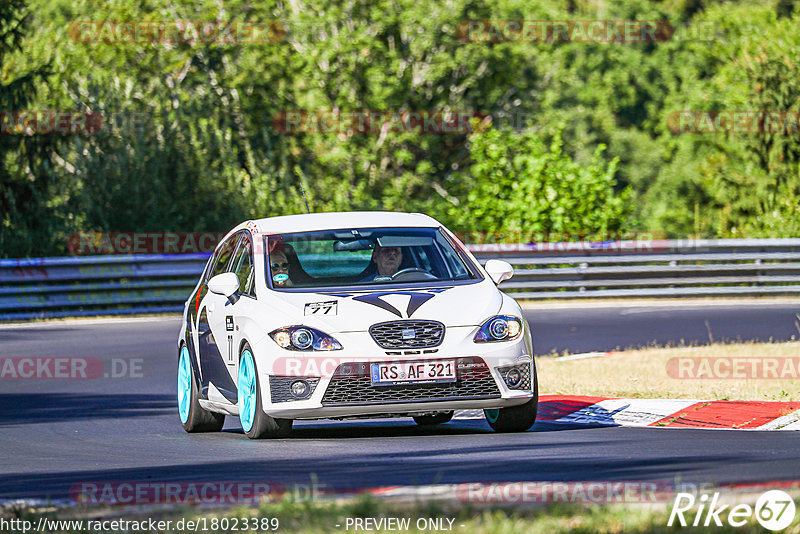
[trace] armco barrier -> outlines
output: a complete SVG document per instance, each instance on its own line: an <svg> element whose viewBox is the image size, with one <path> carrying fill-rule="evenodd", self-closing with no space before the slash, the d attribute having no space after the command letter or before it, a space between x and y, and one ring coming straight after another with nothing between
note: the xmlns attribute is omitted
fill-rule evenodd
<svg viewBox="0 0 800 534"><path fill-rule="evenodd" d="M468 247L482 263L491 258L505 259L515 267L514 279L502 283L500 288L516 298L535 299L630 297L651 297L800 295L800 239L755 239L751 240L687 240L504 244L473 244ZM0 320L54 317L169 312L180 312L208 258L209 253L166 255L126 255L0 260Z"/></svg>
<svg viewBox="0 0 800 534"><path fill-rule="evenodd" d="M501 284L501 289L518 299L655 297L745 296L800 295L800 239L616 241L606 242L503 244L471 245L470 249L482 260L493 258L504 259L515 267L514 279Z"/></svg>
<svg viewBox="0 0 800 534"><path fill-rule="evenodd" d="M167 255L120 255L0 260L0 320L26 319L30 318L170 312L179 312L194 286L210 255L206 253Z"/></svg>

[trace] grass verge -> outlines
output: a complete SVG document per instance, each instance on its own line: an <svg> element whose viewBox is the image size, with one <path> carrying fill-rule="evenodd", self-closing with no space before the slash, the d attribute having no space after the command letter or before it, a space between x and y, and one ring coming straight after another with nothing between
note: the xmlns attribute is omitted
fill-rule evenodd
<svg viewBox="0 0 800 534"><path fill-rule="evenodd" d="M800 342L773 343L715 344L701 347L681 348L650 348L612 353L604 356L577 360L561 360L557 357L542 357L537 360L541 394L560 394L641 398L772 401L800 401L796 380L800 372ZM767 378L736 378L752 375L754 370Z"/></svg>

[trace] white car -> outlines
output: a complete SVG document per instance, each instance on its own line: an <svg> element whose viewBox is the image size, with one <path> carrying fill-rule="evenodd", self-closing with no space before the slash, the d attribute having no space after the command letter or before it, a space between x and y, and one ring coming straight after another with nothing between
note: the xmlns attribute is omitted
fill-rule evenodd
<svg viewBox="0 0 800 534"><path fill-rule="evenodd" d="M483 409L490 427L499 432L525 431L535 423L539 395L530 332L519 305L496 287L514 273L509 263L490 259L484 269L460 241L436 220L423 214L376 212L351 212L283 216L244 222L228 233L215 250L185 307L178 343L178 406L181 423L187 432L221 430L226 415L236 415L249 438L286 436L295 420L385 417L411 417L422 426L449 422L455 410Z"/></svg>

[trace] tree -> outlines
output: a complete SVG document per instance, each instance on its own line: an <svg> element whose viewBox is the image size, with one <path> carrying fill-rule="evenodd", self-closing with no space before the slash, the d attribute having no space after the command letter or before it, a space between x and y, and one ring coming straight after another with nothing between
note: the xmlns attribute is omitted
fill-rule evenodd
<svg viewBox="0 0 800 534"><path fill-rule="evenodd" d="M455 227L461 230L489 231L526 236L532 239L552 239L554 234L557 240L606 239L625 230L631 207L627 200L628 190L618 194L614 191L617 160L606 163L602 158L603 146L598 146L589 165L578 164L563 151L563 143L559 131L549 146L537 132L516 133L490 128L470 135L470 151L472 163L462 178L472 187L466 201L453 209L451 215Z"/></svg>
<svg viewBox="0 0 800 534"><path fill-rule="evenodd" d="M36 94L37 89L48 74L47 64L32 66L20 60L23 38L29 19L25 0L7 0L0 3L0 111L3 121L3 130L0 134L0 253L3 257L35 254L38 245L44 241L49 241L52 232L57 231L57 226L50 215L54 199L58 193L52 181L49 152L55 141L47 136L29 135L15 127L19 112L27 111Z"/></svg>

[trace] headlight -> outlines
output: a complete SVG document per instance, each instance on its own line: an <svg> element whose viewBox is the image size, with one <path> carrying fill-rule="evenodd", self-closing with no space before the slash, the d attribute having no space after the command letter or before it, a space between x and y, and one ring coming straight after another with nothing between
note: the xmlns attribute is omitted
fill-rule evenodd
<svg viewBox="0 0 800 534"><path fill-rule="evenodd" d="M484 323L479 330L474 339L475 342L487 342L508 341L516 339L520 336L522 329L522 320L516 317L503 315L493 317Z"/></svg>
<svg viewBox="0 0 800 534"><path fill-rule="evenodd" d="M269 333L270 337L281 347L288 350L305 351L325 351L338 350L342 349L342 345L332 337L318 330L304 326L292 326L275 330Z"/></svg>
<svg viewBox="0 0 800 534"><path fill-rule="evenodd" d="M313 340L313 336L310 331L304 328L300 328L293 331L290 337L292 345L300 350L307 350L312 344Z"/></svg>

